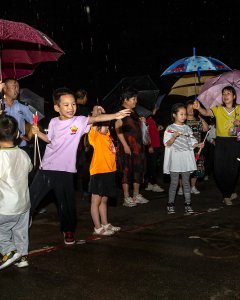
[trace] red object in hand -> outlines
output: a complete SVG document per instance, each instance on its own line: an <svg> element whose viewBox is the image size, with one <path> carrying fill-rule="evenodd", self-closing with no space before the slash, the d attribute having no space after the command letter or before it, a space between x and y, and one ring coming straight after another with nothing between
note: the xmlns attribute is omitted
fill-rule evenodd
<svg viewBox="0 0 240 300"><path fill-rule="evenodd" d="M33 121L34 125L37 125L38 121L38 115L36 114L34 115L33 116Z"/></svg>
<svg viewBox="0 0 240 300"><path fill-rule="evenodd" d="M196 161L199 160L200 157L199 153L196 153L195 156Z"/></svg>

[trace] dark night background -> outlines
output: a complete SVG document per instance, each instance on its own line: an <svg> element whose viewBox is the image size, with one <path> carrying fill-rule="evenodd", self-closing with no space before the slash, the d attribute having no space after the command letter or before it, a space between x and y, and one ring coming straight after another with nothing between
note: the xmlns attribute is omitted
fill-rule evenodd
<svg viewBox="0 0 240 300"><path fill-rule="evenodd" d="M81 88L87 89L92 101L101 100L114 86L122 77L149 74L160 88L164 90L164 85L168 79L164 78L165 83L160 80L161 73L171 64L178 59L188 56L192 56L193 47L196 47L196 55L211 56L220 60L233 69L240 68L240 43L238 39L239 17L237 1L222 2L218 1L184 1L174 0L170 1L144 0L135 1L113 0L71 0L67 1L9 0L1 3L0 18L15 21L23 22L40 30L50 36L66 53L56 62L42 63L30 77L20 80L21 87L28 87L49 101L51 97L52 90L59 87L66 86L74 90Z"/></svg>

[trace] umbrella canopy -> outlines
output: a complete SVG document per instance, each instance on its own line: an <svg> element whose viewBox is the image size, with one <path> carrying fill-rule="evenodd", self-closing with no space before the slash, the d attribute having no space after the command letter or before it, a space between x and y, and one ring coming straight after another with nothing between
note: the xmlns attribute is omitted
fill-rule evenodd
<svg viewBox="0 0 240 300"><path fill-rule="evenodd" d="M214 76L215 75L202 75L199 79L196 74L197 73L191 74L184 75L178 79L172 87L168 95L179 95L189 97L198 95L200 92L202 87L206 80Z"/></svg>
<svg viewBox="0 0 240 300"><path fill-rule="evenodd" d="M148 74L143 76L125 77L103 98L102 102L105 107L109 109L109 111L114 111L120 104L120 96L125 88L133 88L138 90L138 104L139 104L149 110L152 111L156 103L157 97L159 93L159 90L155 83L152 80Z"/></svg>
<svg viewBox="0 0 240 300"><path fill-rule="evenodd" d="M223 72L231 70L227 65L215 58L202 56L196 56L196 50L197 49L193 48L193 56L183 58L178 60L166 69L161 75L161 77L168 75L180 76L184 74L183 79L178 79L173 86L169 94L172 95L182 95L188 97L194 96L196 97L199 93L201 89L202 84L207 80L207 74L203 75L202 72L207 73L212 72L216 73Z"/></svg>
<svg viewBox="0 0 240 300"><path fill-rule="evenodd" d="M168 67L161 75L162 76L173 74L177 74L193 72L212 71L225 71L230 70L232 69L225 64L217 59L210 57L200 56L196 56L194 55L190 57L186 57L178 60Z"/></svg>
<svg viewBox="0 0 240 300"><path fill-rule="evenodd" d="M19 99L24 102L27 103L28 103L30 111L34 114L37 112L38 118L40 120L45 117L44 114L44 98L41 97L30 90L26 88L22 88L21 90L20 88L20 95Z"/></svg>
<svg viewBox="0 0 240 300"><path fill-rule="evenodd" d="M9 77L19 79L24 77L33 73L34 69L42 62L53 61L57 61L64 52L54 41L45 34L38 30L24 23L15 22L6 20L0 19L0 75L1 79Z"/></svg>
<svg viewBox="0 0 240 300"><path fill-rule="evenodd" d="M209 108L217 105L222 104L222 89L227 86L232 86L235 88L237 95L237 103L240 104L240 70L232 70L211 78L206 81L202 88L201 92L198 96L198 100L206 107L204 108Z"/></svg>
<svg viewBox="0 0 240 300"><path fill-rule="evenodd" d="M135 110L140 117L143 117L147 119L151 114L152 116L152 111L149 110L145 108L140 105L137 104Z"/></svg>

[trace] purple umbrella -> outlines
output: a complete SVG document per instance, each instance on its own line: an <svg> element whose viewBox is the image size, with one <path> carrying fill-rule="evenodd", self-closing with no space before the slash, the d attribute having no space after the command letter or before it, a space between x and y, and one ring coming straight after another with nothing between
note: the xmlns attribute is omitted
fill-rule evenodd
<svg viewBox="0 0 240 300"><path fill-rule="evenodd" d="M0 19L0 80L8 77L12 77L16 79L19 79L28 75L32 74L34 70L40 63L50 61L57 61L60 56L64 54L63 50L50 38L45 34L38 30L24 23L15 22L6 20Z"/></svg>
<svg viewBox="0 0 240 300"><path fill-rule="evenodd" d="M198 100L203 104L205 108L209 108L217 105L222 104L222 89L227 86L232 86L236 90L237 96L237 103L240 104L240 70L232 70L206 80L206 81L201 90L201 92L198 96Z"/></svg>

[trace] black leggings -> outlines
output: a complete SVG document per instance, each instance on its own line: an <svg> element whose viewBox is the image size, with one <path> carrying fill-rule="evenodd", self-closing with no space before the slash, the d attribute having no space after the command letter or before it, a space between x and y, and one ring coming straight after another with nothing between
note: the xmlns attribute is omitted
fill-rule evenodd
<svg viewBox="0 0 240 300"><path fill-rule="evenodd" d="M214 155L214 172L216 183L224 198L230 198L235 189L237 182L239 171L239 162L236 158L240 156L240 142L237 141L235 137L216 137L216 143Z"/></svg>
<svg viewBox="0 0 240 300"><path fill-rule="evenodd" d="M61 231L65 232L69 231L74 232L76 228L76 209L74 193L73 178L73 173L59 171L39 170L36 174L30 187L31 213L32 216L36 209L42 200L48 193L49 191L53 190L55 194L58 204L58 208L61 227Z"/></svg>

